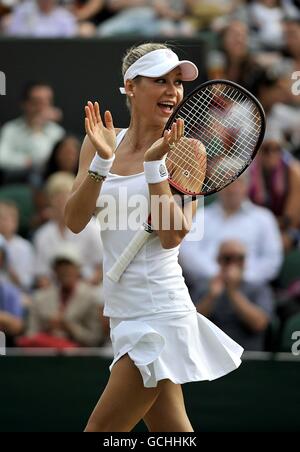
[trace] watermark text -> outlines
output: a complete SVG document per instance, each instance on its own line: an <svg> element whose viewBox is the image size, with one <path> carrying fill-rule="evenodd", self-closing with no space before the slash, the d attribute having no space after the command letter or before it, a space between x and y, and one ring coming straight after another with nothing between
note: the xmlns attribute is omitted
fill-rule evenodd
<svg viewBox="0 0 300 452"><path fill-rule="evenodd" d="M6 76L4 72L0 71L0 95L6 95Z"/></svg>

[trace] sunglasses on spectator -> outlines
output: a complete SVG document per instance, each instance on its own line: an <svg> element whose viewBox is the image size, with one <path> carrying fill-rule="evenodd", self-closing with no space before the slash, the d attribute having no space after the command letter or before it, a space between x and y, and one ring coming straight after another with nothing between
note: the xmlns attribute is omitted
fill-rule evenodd
<svg viewBox="0 0 300 452"><path fill-rule="evenodd" d="M241 264L243 263L245 259L245 255L241 254L224 254L219 256L219 262L223 264L229 264L234 263Z"/></svg>

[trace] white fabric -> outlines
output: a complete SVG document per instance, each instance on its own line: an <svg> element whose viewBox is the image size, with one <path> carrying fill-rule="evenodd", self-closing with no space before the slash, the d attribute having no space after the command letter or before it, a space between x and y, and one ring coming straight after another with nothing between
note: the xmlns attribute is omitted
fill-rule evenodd
<svg viewBox="0 0 300 452"><path fill-rule="evenodd" d="M124 86L128 79L131 80L137 76L154 77L159 77L164 75L171 71L180 65L182 76L182 81L190 81L195 80L198 76L198 70L195 64L187 60L180 61L177 55L170 49L159 49L148 53L137 60L128 68L124 75ZM122 94L126 94L124 87L120 87L120 91Z"/></svg>
<svg viewBox="0 0 300 452"><path fill-rule="evenodd" d="M110 317L112 343L114 351L114 358L110 370L122 355L127 353L140 371L145 387L155 387L160 379L169 379L177 384L191 381L216 379L237 368L242 363L240 359L243 349L207 319L197 313L182 277L181 269L177 261L178 247L168 250L162 248L158 237L154 232L147 243L130 264L118 283L114 283L105 275L136 232L128 230L106 230L101 226L103 248L105 315ZM102 187L101 194L96 205L100 207L102 198L109 194L115 196L117 207L116 215L118 220L130 211L130 207L118 196L127 189L128 197L138 193L148 197L148 187L143 172L129 176L122 176L110 173ZM117 136L117 147L126 133L125 129Z"/></svg>
<svg viewBox="0 0 300 452"><path fill-rule="evenodd" d="M126 270L117 284L105 276L103 282L106 303L105 305L104 314L109 317L127 318L159 312L168 312L193 310L194 306L191 300L183 279L181 269L177 261L179 247L164 250L156 233L152 233L147 243L138 253ZM149 191L144 172L124 177L110 172L103 185L97 203L97 207L101 207L101 202L105 203L105 196L110 196L115 200L116 208L115 224L110 226L117 226L117 230L113 230L106 227L101 209L98 218L100 225L103 248L103 273L106 274L131 240L142 223L147 219L149 208ZM141 195L143 200L148 201L145 211L138 219L136 229L132 230L127 228L127 224L123 225L123 220L133 215L136 208L135 204L128 208L127 199L138 203ZM124 130L117 135L117 147L127 131Z"/></svg>
<svg viewBox="0 0 300 452"><path fill-rule="evenodd" d="M197 241L189 241L189 236L196 227L197 223L202 222L202 211L198 211L194 219L194 224L192 230L185 238L180 247L180 263L190 282L199 284L199 278L209 278L215 276L219 271L217 256L220 245L223 241L233 239L241 241L247 247L247 255L245 273L245 281L256 283L265 283L276 277L282 262L282 246L280 233L275 218L269 210L255 205L249 201L245 201L238 212L230 216L226 216L220 203L216 202L204 209L204 236ZM198 230L203 229L198 226Z"/></svg>
<svg viewBox="0 0 300 452"><path fill-rule="evenodd" d="M111 336L114 353L114 359L110 367L110 371L113 366L126 352L140 371L145 387L157 387L157 382L163 379L169 379L176 384L182 384L187 382L216 379L236 369L241 363L242 348L205 317L194 311L193 312L144 317L130 320L111 319Z"/></svg>
<svg viewBox="0 0 300 452"><path fill-rule="evenodd" d="M144 162L144 167L145 177L148 184L152 184L159 183L168 179L168 173L164 160L157 160L155 161L148 161Z"/></svg>
<svg viewBox="0 0 300 452"><path fill-rule="evenodd" d="M299 128L300 120L300 107L292 106L281 103L276 103L272 108L267 118L267 123L272 124L272 127L276 128L283 134L290 136L293 147L298 147L300 144L300 126Z"/></svg>
<svg viewBox="0 0 300 452"><path fill-rule="evenodd" d="M34 249L30 242L26 240L20 236L14 235L11 239L6 242L9 256L9 262L11 266L16 273L19 279L21 284L24 289L30 289L33 283L35 263Z"/></svg>
<svg viewBox="0 0 300 452"><path fill-rule="evenodd" d="M270 7L261 3L255 0L249 7L250 19L250 25L254 25L258 29L256 32L260 42L266 45L272 45L278 46L283 44L283 29L282 22L284 17L284 13L281 6L277 7Z"/></svg>
<svg viewBox="0 0 300 452"><path fill-rule="evenodd" d="M112 158L108 159L104 159L102 158L96 153L90 165L89 169L92 171L97 173L102 176L107 176L115 158L115 153Z"/></svg>
<svg viewBox="0 0 300 452"><path fill-rule="evenodd" d="M40 227L35 234L34 239L34 244L36 251L36 264L35 266L37 275L45 275L50 276L52 275L51 264L54 254L58 248L66 242L72 243L78 250L80 254L82 262L82 273L84 277L88 278L92 277L97 266L101 265L102 261L101 250L102 250L99 226L94 217L79 234L74 234L70 229L66 228L62 234L55 222L51 221Z"/></svg>
<svg viewBox="0 0 300 452"><path fill-rule="evenodd" d="M44 125L43 129L37 132L28 127L23 118L17 118L3 125L0 132L0 167L11 170L26 169L30 165L42 167L47 160L55 143L62 138L65 132L64 129L57 124L49 121Z"/></svg>
<svg viewBox="0 0 300 452"><path fill-rule="evenodd" d="M43 13L40 8L37 1L26 0L17 5L14 9L6 31L6 34L13 36L23 36L46 37L67 37L76 36L78 28L75 16L65 8L56 5L52 10L47 13Z"/></svg>

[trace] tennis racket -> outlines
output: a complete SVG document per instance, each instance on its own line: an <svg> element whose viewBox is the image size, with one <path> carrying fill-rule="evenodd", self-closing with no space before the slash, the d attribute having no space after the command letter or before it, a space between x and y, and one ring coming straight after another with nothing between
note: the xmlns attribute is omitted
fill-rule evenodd
<svg viewBox="0 0 300 452"><path fill-rule="evenodd" d="M163 131L169 130L174 122L180 118L184 121L184 135L168 152L165 163L169 174L168 179L170 185L179 193L191 196L193 200L198 196L206 196L221 190L231 183L246 170L253 160L263 140L265 129L265 116L263 108L257 99L248 91L234 82L223 80L212 80L201 85L184 98L170 117ZM117 282L130 263L148 239L152 231L151 226L151 217L136 234L107 274L110 279Z"/></svg>

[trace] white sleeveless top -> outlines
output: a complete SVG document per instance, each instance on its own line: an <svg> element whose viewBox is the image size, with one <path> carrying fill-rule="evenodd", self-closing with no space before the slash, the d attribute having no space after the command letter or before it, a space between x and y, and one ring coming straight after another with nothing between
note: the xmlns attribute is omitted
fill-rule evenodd
<svg viewBox="0 0 300 452"><path fill-rule="evenodd" d="M182 270L178 263L178 256L179 246L172 249L164 249L161 245L158 235L153 231L146 244L138 253L121 277L118 283L112 281L105 275L134 236L137 230L124 229L124 221L131 212L133 216L136 209L137 195L142 195L149 201L149 190L143 173L125 176L110 173L102 186L101 193L97 201L97 207L101 207L103 211L98 214L98 219L100 223L103 246L103 265L104 277L103 281L105 304L104 315L109 317L130 318L161 313L194 311L195 307L190 297L182 275ZM118 229L106 228L107 218L103 213L108 211L105 199L110 196L110 221L112 217ZM127 129L123 129L117 136L117 147L125 136ZM140 225L146 220L147 214L139 220ZM116 205L111 204L111 198ZM119 227L121 220L123 226ZM112 210L116 211L113 215Z"/></svg>

